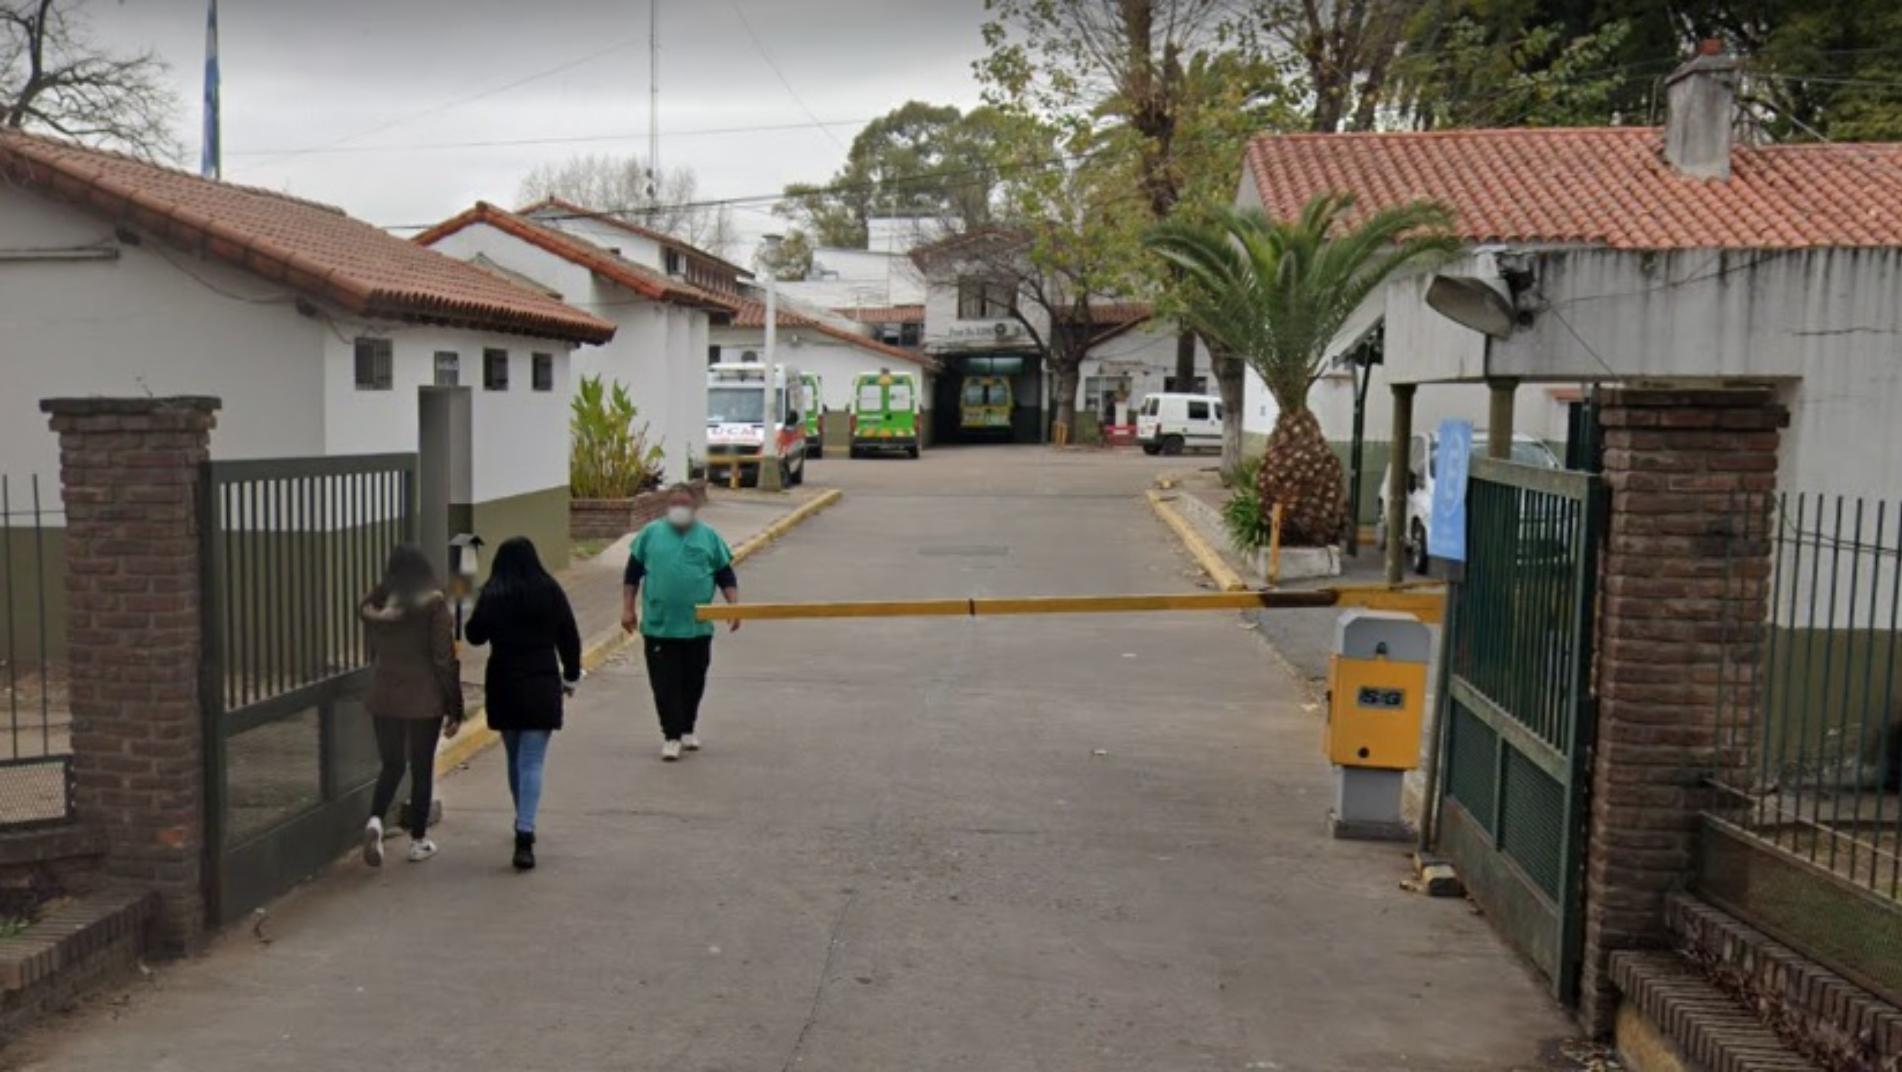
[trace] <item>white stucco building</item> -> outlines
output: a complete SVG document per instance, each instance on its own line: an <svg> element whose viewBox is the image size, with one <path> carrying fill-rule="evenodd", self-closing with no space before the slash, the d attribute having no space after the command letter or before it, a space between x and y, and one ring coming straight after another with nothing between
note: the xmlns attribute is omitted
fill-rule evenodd
<svg viewBox="0 0 1902 1072"><path fill-rule="evenodd" d="M530 535L556 565L567 560L567 404L572 352L613 338L614 324L495 274L396 238L327 205L224 183L51 139L0 131L0 470L17 482L37 473L56 506L59 458L38 402L52 396L209 395L223 400L210 446L216 458L243 458L414 452L422 454L426 549L440 553L448 530L474 530L492 544L514 534Z"/></svg>
<svg viewBox="0 0 1902 1072"><path fill-rule="evenodd" d="M1410 133L1262 136L1250 146L1238 202L1286 218L1323 191L1352 191L1362 212L1425 197L1452 208L1465 252L1451 264L1393 281L1368 301L1356 323L1384 330L1386 405L1394 384L1420 384L1420 401L1440 384L1511 391L1518 430L1546 435L1556 401L1581 382L1614 381L1702 385L1773 385L1792 416L1779 451L1781 489L1889 498L1902 494L1902 453L1894 449L1894 415L1902 405L1902 153L1897 144L1737 145L1736 64L1730 57L1702 54L1668 78L1665 127L1480 130ZM1450 319L1427 295L1438 277L1444 308L1449 287L1460 286L1493 320L1491 335ZM1370 414L1369 435L1385 437L1386 421Z"/></svg>
<svg viewBox="0 0 1902 1072"><path fill-rule="evenodd" d="M713 322L724 322L740 305L738 290L742 269L669 236L556 199L547 199L516 213L483 202L417 236L416 241L458 259L500 267L617 325L614 340L577 356L574 377L595 376L626 385L647 427L649 441L661 445L665 480L685 480L691 465L706 455L706 370Z"/></svg>

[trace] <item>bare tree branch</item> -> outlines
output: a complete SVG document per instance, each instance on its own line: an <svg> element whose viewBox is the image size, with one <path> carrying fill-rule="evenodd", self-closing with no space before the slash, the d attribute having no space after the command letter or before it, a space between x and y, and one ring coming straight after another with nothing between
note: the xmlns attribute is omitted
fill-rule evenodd
<svg viewBox="0 0 1902 1072"><path fill-rule="evenodd" d="M651 181L646 164L639 156L618 157L606 154L583 154L559 164L544 164L530 171L520 184L519 195L524 202L555 196L609 216L614 216L666 233L707 252L724 258L737 240L729 206L697 204L697 177L690 167L665 170L657 182Z"/></svg>
<svg viewBox="0 0 1902 1072"><path fill-rule="evenodd" d="M176 161L180 150L171 130L178 103L166 84L167 64L149 49L127 54L108 53L95 43L83 18L60 7L61 0L0 0L0 126L51 131L97 146L124 151L152 161Z"/></svg>

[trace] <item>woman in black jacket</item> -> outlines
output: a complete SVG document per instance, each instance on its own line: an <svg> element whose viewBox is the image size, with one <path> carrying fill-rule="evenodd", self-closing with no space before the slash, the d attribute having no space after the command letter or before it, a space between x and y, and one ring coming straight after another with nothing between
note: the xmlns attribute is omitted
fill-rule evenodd
<svg viewBox="0 0 1902 1072"><path fill-rule="evenodd" d="M562 727L564 695L582 675L580 639L575 619L562 588L541 564L533 543L525 537L512 537L499 546L490 573L464 631L470 644L492 646L485 674L487 722L502 735L507 755L509 785L516 809L514 867L524 870L534 867L535 820L543 782L543 767L551 734Z"/></svg>

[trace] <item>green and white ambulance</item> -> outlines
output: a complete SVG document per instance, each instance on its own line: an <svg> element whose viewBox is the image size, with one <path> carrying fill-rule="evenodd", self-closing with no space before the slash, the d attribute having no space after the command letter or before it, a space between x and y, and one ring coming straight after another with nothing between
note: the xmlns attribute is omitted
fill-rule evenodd
<svg viewBox="0 0 1902 1072"><path fill-rule="evenodd" d="M901 452L912 459L919 457L921 443L919 426L920 416L918 387L913 375L882 370L877 374L865 373L855 377L852 399L850 455L855 458L882 452Z"/></svg>
<svg viewBox="0 0 1902 1072"><path fill-rule="evenodd" d="M819 459L823 457L823 422L824 410L821 378L816 373L804 372L799 376L804 388L806 455L808 459Z"/></svg>

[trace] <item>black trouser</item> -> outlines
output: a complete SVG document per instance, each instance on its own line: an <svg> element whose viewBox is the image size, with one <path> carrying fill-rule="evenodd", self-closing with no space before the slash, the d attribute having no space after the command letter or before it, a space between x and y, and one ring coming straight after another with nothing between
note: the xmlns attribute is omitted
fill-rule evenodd
<svg viewBox="0 0 1902 1072"><path fill-rule="evenodd" d="M676 740L695 731L699 706L704 695L711 654L712 637L682 638L643 637L647 670L663 735L666 740Z"/></svg>
<svg viewBox="0 0 1902 1072"><path fill-rule="evenodd" d="M414 838L425 837L431 801L436 743L442 728L442 718L411 719L378 716L373 718L380 759L380 767L372 802L372 816L383 817L388 812L406 768L410 776L410 832Z"/></svg>

